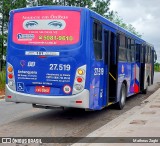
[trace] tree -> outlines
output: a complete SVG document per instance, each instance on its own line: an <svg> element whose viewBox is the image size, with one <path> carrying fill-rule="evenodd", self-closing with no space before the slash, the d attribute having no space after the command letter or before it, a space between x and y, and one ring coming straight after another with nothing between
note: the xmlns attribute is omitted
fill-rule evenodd
<svg viewBox="0 0 160 146"><path fill-rule="evenodd" d="M57 2L53 2L53 0L39 0L37 1L39 6L48 5L52 5L57 4Z"/></svg>
<svg viewBox="0 0 160 146"><path fill-rule="evenodd" d="M94 0L94 6L90 8L92 9L92 10L107 18L111 17L111 16L113 13L113 11L110 11L110 7L109 9L110 4L110 0Z"/></svg>
<svg viewBox="0 0 160 146"><path fill-rule="evenodd" d="M160 72L160 63L156 62L154 65L154 70Z"/></svg>
<svg viewBox="0 0 160 146"><path fill-rule="evenodd" d="M4 45L4 41L5 43L7 36L6 38L7 34L6 29L7 31L8 14L6 17L6 11L4 10L8 10L9 4L10 3L6 0L0 0L0 17L1 15L0 20L1 31L0 29L1 32L0 37L0 70L2 70L3 66L3 58L2 60L4 53L5 48Z"/></svg>
<svg viewBox="0 0 160 146"><path fill-rule="evenodd" d="M0 0L0 27L1 25L0 30L0 56L1 64L0 69L2 69L3 63L2 56L5 54L6 50L6 46L4 45L7 40L8 27L9 15L10 10L20 8L26 7L26 0Z"/></svg>
<svg viewBox="0 0 160 146"><path fill-rule="evenodd" d="M125 21L119 16L118 17L118 13L116 12L112 12L114 13L110 16L112 17L109 17L109 20L115 23L121 27L136 35L141 38L143 36L137 32L135 28L135 26L134 28L131 24L127 24L123 22Z"/></svg>
<svg viewBox="0 0 160 146"><path fill-rule="evenodd" d="M60 1L56 0L55 0L53 4L55 5L59 5L72 6L77 6L86 7L90 8L92 6L93 2L92 0L58 0Z"/></svg>

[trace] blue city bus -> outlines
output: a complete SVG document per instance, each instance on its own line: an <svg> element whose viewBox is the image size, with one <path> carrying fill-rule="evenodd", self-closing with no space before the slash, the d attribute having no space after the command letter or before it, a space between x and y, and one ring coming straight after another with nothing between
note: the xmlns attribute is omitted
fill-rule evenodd
<svg viewBox="0 0 160 146"><path fill-rule="evenodd" d="M49 108L60 107L67 107L82 108L86 110L100 110L114 103L117 108L121 109L125 106L126 97L128 97L138 93L147 93L148 86L153 85L154 69L154 63L156 58L156 54L153 46L135 35L120 27L98 14L86 8L76 7L50 6L44 6L40 7L35 7L12 10L10 14L8 34L7 61L6 95L5 99L7 102L26 103L32 104L35 107Z"/></svg>

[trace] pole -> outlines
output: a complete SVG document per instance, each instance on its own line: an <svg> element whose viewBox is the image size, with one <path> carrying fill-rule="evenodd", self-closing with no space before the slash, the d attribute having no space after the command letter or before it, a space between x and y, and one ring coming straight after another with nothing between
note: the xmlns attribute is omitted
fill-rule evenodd
<svg viewBox="0 0 160 146"><path fill-rule="evenodd" d="M0 69L2 72L3 66L3 56L4 46L3 42L4 44L4 38L3 40L4 34L4 29L3 31L4 27L4 0L2 2L2 23L1 30L2 34L1 43L2 50L1 51L1 57L2 55L1 62Z"/></svg>

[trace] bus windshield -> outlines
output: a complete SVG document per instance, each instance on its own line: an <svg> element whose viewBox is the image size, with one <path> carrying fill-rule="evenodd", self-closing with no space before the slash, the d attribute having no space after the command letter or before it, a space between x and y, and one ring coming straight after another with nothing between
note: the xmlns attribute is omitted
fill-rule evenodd
<svg viewBox="0 0 160 146"><path fill-rule="evenodd" d="M40 11L35 11L19 12L14 14L13 19L13 33L12 38L13 42L17 44L34 45L47 45L45 46L54 45L70 45L78 43L80 38L80 12L76 11L55 10L38 10Z"/></svg>

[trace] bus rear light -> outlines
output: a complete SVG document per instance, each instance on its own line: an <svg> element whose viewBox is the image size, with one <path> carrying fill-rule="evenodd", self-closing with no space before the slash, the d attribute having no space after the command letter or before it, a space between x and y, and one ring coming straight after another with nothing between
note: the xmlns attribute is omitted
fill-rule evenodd
<svg viewBox="0 0 160 146"><path fill-rule="evenodd" d="M9 86L13 86L13 81L9 81L8 84Z"/></svg>
<svg viewBox="0 0 160 146"><path fill-rule="evenodd" d="M79 84L77 84L73 87L78 91L81 91L83 88L83 86Z"/></svg>
<svg viewBox="0 0 160 146"><path fill-rule="evenodd" d="M81 67L77 68L74 81L73 89L72 93L73 95L76 94L80 93L84 88L85 86L86 72L86 65L82 65L84 66L79 66Z"/></svg>
<svg viewBox="0 0 160 146"><path fill-rule="evenodd" d="M13 70L12 66L8 66L8 72L12 72Z"/></svg>
<svg viewBox="0 0 160 146"><path fill-rule="evenodd" d="M81 100L77 100L76 103L82 103L82 101Z"/></svg>
<svg viewBox="0 0 160 146"><path fill-rule="evenodd" d="M11 98L13 97L9 95L9 96L6 97Z"/></svg>
<svg viewBox="0 0 160 146"><path fill-rule="evenodd" d="M14 78L13 77L13 74L9 74L8 77L10 79Z"/></svg>
<svg viewBox="0 0 160 146"><path fill-rule="evenodd" d="M83 78L81 77L77 77L77 82L81 83L83 80Z"/></svg>
<svg viewBox="0 0 160 146"><path fill-rule="evenodd" d="M6 83L9 88L15 91L16 91L15 78L14 73L14 69L13 65L8 62L7 63L6 71L7 73L7 78Z"/></svg>

